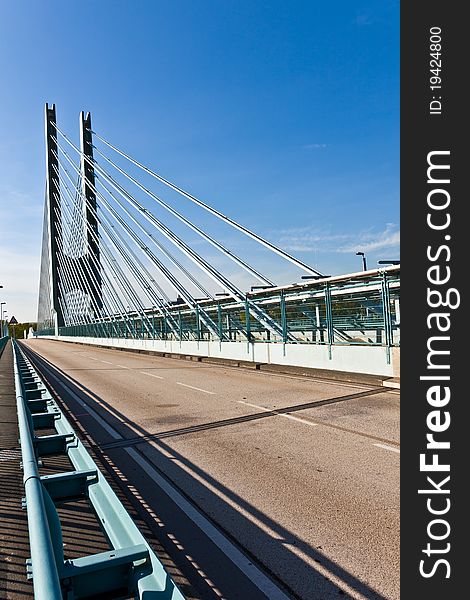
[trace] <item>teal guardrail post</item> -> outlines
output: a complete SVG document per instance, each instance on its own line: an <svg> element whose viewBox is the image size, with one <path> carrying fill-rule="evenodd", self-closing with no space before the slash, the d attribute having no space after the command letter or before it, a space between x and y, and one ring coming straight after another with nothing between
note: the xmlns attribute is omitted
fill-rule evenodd
<svg viewBox="0 0 470 600"><path fill-rule="evenodd" d="M247 346L247 352L249 353L250 349L251 333L251 328L250 315L248 298L246 296L245 298L245 324L246 328Z"/></svg>
<svg viewBox="0 0 470 600"><path fill-rule="evenodd" d="M219 301L217 304L218 325L219 344L220 348L221 346L223 335L223 330L222 315L222 311L221 306Z"/></svg>
<svg viewBox="0 0 470 600"><path fill-rule="evenodd" d="M332 309L332 304L330 284L326 281L324 291L325 289L325 298L326 318L328 341L329 360L333 359L332 358L332 345L334 341L334 331Z"/></svg>
<svg viewBox="0 0 470 600"><path fill-rule="evenodd" d="M196 329L197 341L200 341L201 336L200 323L199 307L200 306L196 305Z"/></svg>
<svg viewBox="0 0 470 600"><path fill-rule="evenodd" d="M286 344L287 342L287 320L286 309L285 296L283 292L281 292L280 297L280 307L281 321L282 335L283 343Z"/></svg>
<svg viewBox="0 0 470 600"><path fill-rule="evenodd" d="M381 291L381 295L383 314L385 338L387 364L390 364L391 358L392 332L392 327L390 305L390 295L387 274L382 272Z"/></svg>
<svg viewBox="0 0 470 600"><path fill-rule="evenodd" d="M286 351L286 345L288 338L287 313L286 315L286 305L284 292L281 291L280 296L280 307L281 327L282 333L283 349L283 353L285 357Z"/></svg>

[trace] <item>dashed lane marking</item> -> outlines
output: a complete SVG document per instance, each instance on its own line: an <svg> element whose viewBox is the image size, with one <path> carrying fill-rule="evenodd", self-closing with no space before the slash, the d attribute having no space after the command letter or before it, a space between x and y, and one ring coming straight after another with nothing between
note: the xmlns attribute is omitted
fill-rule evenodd
<svg viewBox="0 0 470 600"><path fill-rule="evenodd" d="M193 386L180 382L176 382L177 385L179 385L192 389L209 394L214 395L215 395L215 392L210 391L206 390Z"/></svg>
<svg viewBox="0 0 470 600"><path fill-rule="evenodd" d="M141 374L143 374L159 379L164 379L164 377L151 373L147 373L147 372L140 371Z"/></svg>
<svg viewBox="0 0 470 600"><path fill-rule="evenodd" d="M386 444L375 443L374 446L390 451L397 453L400 453L400 449L392 447L393 446L384 445Z"/></svg>

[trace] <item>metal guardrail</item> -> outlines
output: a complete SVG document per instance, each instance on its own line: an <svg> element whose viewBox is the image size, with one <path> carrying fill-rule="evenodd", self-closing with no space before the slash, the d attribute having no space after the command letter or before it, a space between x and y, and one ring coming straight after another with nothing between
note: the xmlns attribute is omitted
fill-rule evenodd
<svg viewBox="0 0 470 600"><path fill-rule="evenodd" d="M0 357L6 344L9 338L8 336L3 336L5 337L0 337Z"/></svg>
<svg viewBox="0 0 470 600"><path fill-rule="evenodd" d="M140 599L184 600L183 596L119 500L76 434L31 363L21 350L13 340L15 383L19 427L31 557L27 562L29 573L33 580L35 600L75 600L91 597L123 597L123 592ZM86 497L90 502L112 550L69 560L64 559L61 524L55 504ZM72 471L44 476L39 475L38 460L42 455L66 454L73 467ZM37 436L36 429L55 428L56 434Z"/></svg>

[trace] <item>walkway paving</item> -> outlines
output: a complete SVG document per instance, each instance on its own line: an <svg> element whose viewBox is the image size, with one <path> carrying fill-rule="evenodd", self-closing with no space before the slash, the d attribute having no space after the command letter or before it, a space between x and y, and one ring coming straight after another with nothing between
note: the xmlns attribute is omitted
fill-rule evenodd
<svg viewBox="0 0 470 600"><path fill-rule="evenodd" d="M21 509L21 499L23 495L22 474L20 467L21 455L18 440L18 432L11 343L9 341L0 357L0 598L11 600L21 600L33 597L32 583L27 580L26 573L25 561L29 554L28 532L26 512Z"/></svg>

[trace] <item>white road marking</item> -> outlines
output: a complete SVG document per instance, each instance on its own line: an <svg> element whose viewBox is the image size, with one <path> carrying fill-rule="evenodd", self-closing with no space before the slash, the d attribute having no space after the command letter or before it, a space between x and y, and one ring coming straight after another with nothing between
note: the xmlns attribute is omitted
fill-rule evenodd
<svg viewBox="0 0 470 600"><path fill-rule="evenodd" d="M315 427L319 424L308 421L304 419L287 414L278 412L278 411L254 404L239 400L236 402L256 408L263 411L272 413L278 416L286 418L295 421L300 422L309 426Z"/></svg>
<svg viewBox="0 0 470 600"><path fill-rule="evenodd" d="M250 558L245 555L233 545L231 541L227 538L194 506L167 480L141 455L133 448L123 448L133 459L160 487L170 498L205 534L239 569L257 587L271 600L289 600L288 596L252 562ZM87 408L90 415L116 440L125 439L119 433L92 408L65 384L69 393L83 406ZM57 377L51 374L54 379L60 381Z"/></svg>
<svg viewBox="0 0 470 600"><path fill-rule="evenodd" d="M110 361L102 360L101 360L100 362L111 365L115 364L111 362Z"/></svg>
<svg viewBox="0 0 470 600"><path fill-rule="evenodd" d="M400 449L387 445L379 443L374 443L373 445L377 447L379 447L383 449L398 453L400 453Z"/></svg>
<svg viewBox="0 0 470 600"><path fill-rule="evenodd" d="M148 373L146 372L140 371L141 374L145 374L146 375L151 376L158 379L163 379L165 378L158 375L152 373Z"/></svg>
<svg viewBox="0 0 470 600"><path fill-rule="evenodd" d="M124 369L129 369L129 367L123 365L117 364L114 365Z"/></svg>
<svg viewBox="0 0 470 600"><path fill-rule="evenodd" d="M202 392L213 395L215 395L215 392L213 392L206 390L193 386L179 382L176 382L176 384Z"/></svg>

